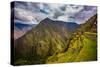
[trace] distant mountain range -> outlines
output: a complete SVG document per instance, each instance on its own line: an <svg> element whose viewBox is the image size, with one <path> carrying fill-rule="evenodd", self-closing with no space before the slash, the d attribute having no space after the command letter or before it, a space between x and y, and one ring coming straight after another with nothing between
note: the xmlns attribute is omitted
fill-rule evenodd
<svg viewBox="0 0 100 67"><path fill-rule="evenodd" d="M14 39L17 39L24 35L27 31L31 30L32 28L36 26L36 24L27 24L17 23L19 22L16 23L15 21L14 26Z"/></svg>
<svg viewBox="0 0 100 67"><path fill-rule="evenodd" d="M16 27L23 31L24 31L32 30L30 29L36 26L36 24L28 24L16 23L15 21L14 26Z"/></svg>

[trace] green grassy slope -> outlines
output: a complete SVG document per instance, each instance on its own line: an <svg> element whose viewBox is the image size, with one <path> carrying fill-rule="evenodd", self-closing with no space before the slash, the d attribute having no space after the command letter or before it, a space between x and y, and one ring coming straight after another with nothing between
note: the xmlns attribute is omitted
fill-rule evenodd
<svg viewBox="0 0 100 67"><path fill-rule="evenodd" d="M66 52L56 55L52 56L47 59L46 63L57 63L70 62L83 61L87 61L96 60L97 56L96 51L97 53L97 44L96 40L93 40L90 38L85 37L87 36L81 35L81 37L76 37L78 38L74 37L70 43L70 47L69 48ZM89 34L93 34L95 33L91 33ZM95 36L94 34L93 38ZM82 39L83 38L83 40L79 40Z"/></svg>
<svg viewBox="0 0 100 67"><path fill-rule="evenodd" d="M92 17L87 21L85 22L87 23L82 24L80 28L76 31L74 32L69 43L68 51L67 49L65 52L57 54L58 55L54 55L52 56L47 58L46 63L60 63L69 62L73 62L88 61L93 61L97 60L97 20L96 22L97 15L95 15Z"/></svg>

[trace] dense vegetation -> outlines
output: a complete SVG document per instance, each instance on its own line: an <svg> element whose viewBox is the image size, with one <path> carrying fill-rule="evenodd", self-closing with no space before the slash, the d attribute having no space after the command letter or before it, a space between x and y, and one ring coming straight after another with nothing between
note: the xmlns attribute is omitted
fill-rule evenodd
<svg viewBox="0 0 100 67"><path fill-rule="evenodd" d="M15 41L15 52L14 56L15 63L16 65L25 64L37 64L54 63L70 62L81 61L95 61L97 58L97 26L97 15L95 15L92 17L87 21L83 24L79 25L74 23L67 23L60 21L53 21L47 18L40 22L41 23L34 28L28 32L23 36Z"/></svg>

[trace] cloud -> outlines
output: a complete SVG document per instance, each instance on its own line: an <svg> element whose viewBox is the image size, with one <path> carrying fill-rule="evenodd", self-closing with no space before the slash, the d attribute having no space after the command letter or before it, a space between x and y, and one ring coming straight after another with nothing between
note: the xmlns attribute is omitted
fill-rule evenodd
<svg viewBox="0 0 100 67"><path fill-rule="evenodd" d="M69 14L73 14L77 13L83 9L84 7L85 6L73 5L67 5L66 8L65 13Z"/></svg>
<svg viewBox="0 0 100 67"><path fill-rule="evenodd" d="M14 13L15 17L16 18L22 21L29 22L33 22L31 21L35 18L34 17L30 11L24 9L18 8L14 8L15 14Z"/></svg>
<svg viewBox="0 0 100 67"><path fill-rule="evenodd" d="M93 6L84 6L84 9L81 11L75 14L75 18L78 23L83 23L91 17L97 13L97 7Z"/></svg>
<svg viewBox="0 0 100 67"><path fill-rule="evenodd" d="M17 20L18 22L18 20L24 23L25 24L37 24L43 19L47 16L46 15L41 13L35 13L31 11L24 9L18 8L14 8L15 13L14 11L15 15L14 13L15 16L15 20Z"/></svg>
<svg viewBox="0 0 100 67"><path fill-rule="evenodd" d="M68 21L68 16L67 15L64 15L60 16L56 19L59 20L64 21Z"/></svg>
<svg viewBox="0 0 100 67"><path fill-rule="evenodd" d="M20 21L25 24L38 24L39 22L47 17L52 18L50 19L61 20L67 22L74 22L79 23L79 24L84 22L85 21L90 17L94 15L96 13L96 9L98 9L94 6L89 6L75 5L58 4L52 4L48 3L50 4L44 3L38 3L24 2L18 2L14 3L16 4L14 9L15 11L15 20Z"/></svg>

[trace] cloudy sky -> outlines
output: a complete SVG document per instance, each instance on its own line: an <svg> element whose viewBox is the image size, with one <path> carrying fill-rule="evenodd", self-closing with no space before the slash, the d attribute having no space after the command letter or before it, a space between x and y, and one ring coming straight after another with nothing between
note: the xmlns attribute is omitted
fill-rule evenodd
<svg viewBox="0 0 100 67"><path fill-rule="evenodd" d="M89 19L89 18L95 14L96 14L97 10L97 7L95 6L88 6L84 5L86 6L80 5L64 4L56 4L46 3L42 3L26 2L15 2L15 6L16 7L12 8L12 12L15 11L14 14L15 19L14 17L15 24L16 23L31 24L37 24L42 20L48 17L49 18L53 20L58 20L68 22L74 22L80 24L84 23L85 21Z"/></svg>

